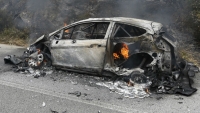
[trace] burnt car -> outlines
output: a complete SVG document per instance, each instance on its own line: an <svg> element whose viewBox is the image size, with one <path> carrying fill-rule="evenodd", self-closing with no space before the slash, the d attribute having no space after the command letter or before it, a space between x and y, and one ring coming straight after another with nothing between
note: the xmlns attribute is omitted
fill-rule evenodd
<svg viewBox="0 0 200 113"><path fill-rule="evenodd" d="M174 93L180 93L186 95L191 95L198 89L191 87L191 79L199 69L196 66L181 59L177 54L177 40L165 32L165 29L162 24L155 22L132 18L117 17L115 18L91 18L73 23L58 30L48 35L44 35L39 38L32 44L31 44L26 53L29 53L28 65L38 67L42 65L52 65L56 68L79 72L81 73L96 74L103 76L113 76L129 77L130 81L138 83L142 83L147 81L151 81L151 87L157 89L157 92Z"/></svg>

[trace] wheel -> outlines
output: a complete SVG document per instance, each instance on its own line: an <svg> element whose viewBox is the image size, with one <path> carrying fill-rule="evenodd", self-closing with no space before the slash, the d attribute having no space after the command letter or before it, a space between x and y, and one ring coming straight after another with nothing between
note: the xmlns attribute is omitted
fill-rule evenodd
<svg viewBox="0 0 200 113"><path fill-rule="evenodd" d="M36 58L30 58L28 61L28 65L31 67L37 67L41 66L44 60L44 55L42 54L38 54Z"/></svg>

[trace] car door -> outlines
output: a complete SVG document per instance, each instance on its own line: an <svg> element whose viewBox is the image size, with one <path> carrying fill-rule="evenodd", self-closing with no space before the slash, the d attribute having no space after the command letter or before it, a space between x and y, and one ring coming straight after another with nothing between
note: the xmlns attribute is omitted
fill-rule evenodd
<svg viewBox="0 0 200 113"><path fill-rule="evenodd" d="M109 27L110 23L108 22L90 22L88 23L84 23L73 26L67 29L64 29L57 33L59 38L57 39L52 40L51 45L51 51L53 59L53 65L65 66L66 67L76 69L86 69L84 68L93 69L102 69L103 67L104 60L106 49L106 43L107 43Z"/></svg>

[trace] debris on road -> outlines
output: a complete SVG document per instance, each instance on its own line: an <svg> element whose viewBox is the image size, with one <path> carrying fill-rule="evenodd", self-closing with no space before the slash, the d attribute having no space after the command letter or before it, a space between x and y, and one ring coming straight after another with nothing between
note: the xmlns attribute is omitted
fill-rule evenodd
<svg viewBox="0 0 200 113"><path fill-rule="evenodd" d="M4 58L4 63L6 64L10 64L14 65L13 70L14 68L14 72L19 72L23 74L29 74L33 76L35 77L33 78L37 78L41 76L46 76L44 75L53 73L53 68L51 64L49 64L49 58L47 58L47 53L44 53L40 51L41 50L34 48L36 49L30 49L28 47L26 51L24 51L23 55L19 57L14 55L8 55L5 57Z"/></svg>
<svg viewBox="0 0 200 113"><path fill-rule="evenodd" d="M70 81L73 85L77 85L79 83L76 81L70 80Z"/></svg>
<svg viewBox="0 0 200 113"><path fill-rule="evenodd" d="M21 60L14 55L7 55L4 59L5 64L12 64L17 65L23 61Z"/></svg>
<svg viewBox="0 0 200 113"><path fill-rule="evenodd" d="M50 108L51 113L68 113L67 110L63 111L64 112L59 112L55 110L53 110Z"/></svg>
<svg viewBox="0 0 200 113"><path fill-rule="evenodd" d="M183 102L178 102L179 104L183 104Z"/></svg>
<svg viewBox="0 0 200 113"><path fill-rule="evenodd" d="M127 83L123 81L115 81L117 82L112 83L114 82L107 82L97 83L97 85L108 87L111 91L115 92L124 96L124 97L131 98L143 98L148 97L150 96L150 92L147 91L147 87L151 86L150 85L149 83L145 84L134 84L134 87L130 86L127 86Z"/></svg>
<svg viewBox="0 0 200 113"><path fill-rule="evenodd" d="M46 105L46 103L44 101L42 104L42 107L45 107Z"/></svg>
<svg viewBox="0 0 200 113"><path fill-rule="evenodd" d="M78 97L82 96L81 95L81 92L79 91L74 91L76 92L71 92L67 94L76 95Z"/></svg>
<svg viewBox="0 0 200 113"><path fill-rule="evenodd" d="M50 109L51 113L58 113L60 112Z"/></svg>
<svg viewBox="0 0 200 113"><path fill-rule="evenodd" d="M155 99L159 100L163 99L163 97L158 97Z"/></svg>

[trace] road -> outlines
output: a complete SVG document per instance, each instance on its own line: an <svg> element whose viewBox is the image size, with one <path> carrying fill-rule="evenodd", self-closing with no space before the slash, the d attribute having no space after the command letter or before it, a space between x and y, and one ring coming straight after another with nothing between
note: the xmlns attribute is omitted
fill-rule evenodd
<svg viewBox="0 0 200 113"><path fill-rule="evenodd" d="M24 48L19 47L15 46L5 45L0 44L0 105L0 112L3 113L53 113L50 111L56 111L59 113L117 113L169 113L167 112L180 113L178 112L186 113L190 112L193 113L197 113L200 111L199 104L200 98L200 94L198 90L193 96L187 97L179 95L156 94L152 94L151 97L146 98L142 99L137 98L133 99L125 98L118 94L111 92L106 88L102 87L96 87L94 84L95 80L103 79L98 77L83 75L77 75L72 73L61 71L56 72L50 75L48 75L39 78L35 78L27 74L15 73L11 70L12 66L4 64L3 58L9 54L22 55ZM194 87L199 89L200 85L200 75L198 74L194 79L195 82ZM82 92L79 98L75 95L68 94L76 91ZM78 84L73 84L72 81L78 81Z"/></svg>

